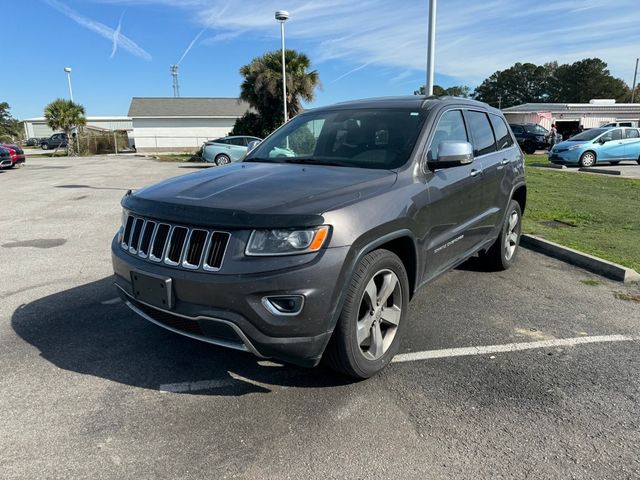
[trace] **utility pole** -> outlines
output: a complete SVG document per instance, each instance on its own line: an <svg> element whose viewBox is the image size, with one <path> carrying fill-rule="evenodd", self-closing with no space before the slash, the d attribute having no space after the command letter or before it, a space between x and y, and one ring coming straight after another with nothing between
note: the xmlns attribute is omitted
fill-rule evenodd
<svg viewBox="0 0 640 480"><path fill-rule="evenodd" d="M428 38L427 65L427 77L426 90L425 94L429 96L433 95L434 80L435 48L435 37L436 15L436 0L429 0L429 12L428 21L429 25Z"/></svg>
<svg viewBox="0 0 640 480"><path fill-rule="evenodd" d="M632 91L631 102L632 103L634 103L635 94L636 84L637 75L638 69L638 65L640 58L637 58L636 61L634 74Z"/></svg>
<svg viewBox="0 0 640 480"><path fill-rule="evenodd" d="M502 97L500 94L498 97L498 109L501 110L501 103Z"/></svg>
<svg viewBox="0 0 640 480"><path fill-rule="evenodd" d="M66 67L65 66L64 71L67 75L68 79L68 83L70 96L70 100L73 102L74 101L73 96L71 80L71 74L72 70L70 67Z"/></svg>

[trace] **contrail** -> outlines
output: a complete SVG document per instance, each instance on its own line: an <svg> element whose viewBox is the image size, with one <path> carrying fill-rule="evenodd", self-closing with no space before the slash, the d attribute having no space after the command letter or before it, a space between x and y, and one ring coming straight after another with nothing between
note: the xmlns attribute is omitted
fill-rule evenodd
<svg viewBox="0 0 640 480"><path fill-rule="evenodd" d="M370 65L371 61L361 65L349 71L338 77L331 82L329 83L334 83L366 67Z"/></svg>
<svg viewBox="0 0 640 480"><path fill-rule="evenodd" d="M125 11L126 13L126 8L122 13L119 20L116 30L113 35L113 43L112 50L110 58L114 58L114 56L117 50L119 41L120 34L122 21Z"/></svg>
<svg viewBox="0 0 640 480"><path fill-rule="evenodd" d="M117 31L101 23L84 16L57 0L45 0L46 3L60 12L81 26L96 33L106 39L112 41ZM118 46L132 54L149 62L152 58L150 54L140 47L133 41L118 31L117 34L118 42Z"/></svg>
<svg viewBox="0 0 640 480"><path fill-rule="evenodd" d="M179 61L177 63L178 66L183 60L203 33L209 28L207 27L206 27L200 31L194 38L187 47Z"/></svg>

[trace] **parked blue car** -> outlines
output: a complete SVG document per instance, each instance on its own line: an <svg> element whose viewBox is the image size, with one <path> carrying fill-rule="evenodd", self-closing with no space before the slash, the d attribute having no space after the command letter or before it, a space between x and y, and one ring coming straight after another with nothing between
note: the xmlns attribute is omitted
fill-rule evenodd
<svg viewBox="0 0 640 480"><path fill-rule="evenodd" d="M260 138L248 136L230 136L208 141L204 144L202 156L205 161L219 165L223 165L241 160L247 152L248 144L253 141L261 141Z"/></svg>
<svg viewBox="0 0 640 480"><path fill-rule="evenodd" d="M640 128L595 128L583 132L553 146L549 153L549 159L552 163L570 165L578 165L582 167L589 167L599 163L610 163L615 165L622 161L637 161L640 165Z"/></svg>

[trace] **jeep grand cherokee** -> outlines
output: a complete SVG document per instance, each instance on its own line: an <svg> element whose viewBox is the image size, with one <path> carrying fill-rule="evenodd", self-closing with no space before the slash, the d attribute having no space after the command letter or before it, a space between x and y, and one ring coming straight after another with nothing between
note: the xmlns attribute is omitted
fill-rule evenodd
<svg viewBox="0 0 640 480"><path fill-rule="evenodd" d="M500 111L478 102L459 98L414 96L354 101L307 111L291 120L250 151L243 162L173 178L128 194L122 200L123 222L111 246L117 288L127 305L142 317L175 332L204 341L306 366L315 366L322 359L337 370L364 379L382 369L395 355L408 322L407 304L420 287L476 254L490 269L506 269L515 261L526 197L523 157ZM286 157L273 153L287 150Z"/></svg>

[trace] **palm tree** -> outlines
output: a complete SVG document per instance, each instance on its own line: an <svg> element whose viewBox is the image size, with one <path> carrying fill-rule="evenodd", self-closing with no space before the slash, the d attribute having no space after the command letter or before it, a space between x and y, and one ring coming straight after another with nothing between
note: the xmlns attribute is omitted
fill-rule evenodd
<svg viewBox="0 0 640 480"><path fill-rule="evenodd" d="M245 77L241 87L240 98L248 102L259 114L267 133L276 128L282 123L283 116L282 87L282 72L281 49L253 59L249 64L242 67L239 72ZM285 49L285 56L287 91L287 107L290 118L302 111L302 100L309 102L313 100L316 87L321 87L318 72L309 70L311 62L308 56L293 50Z"/></svg>
<svg viewBox="0 0 640 480"><path fill-rule="evenodd" d="M75 155L75 146L72 136L72 132L76 127L85 125L86 121L84 114L85 110L83 106L75 103L70 100L61 99L57 99L45 107L44 114L48 125L51 129L64 131L67 136L67 154L70 156Z"/></svg>

